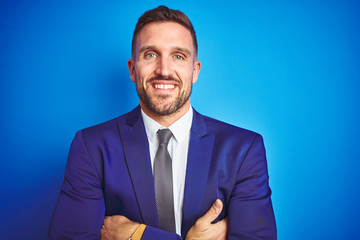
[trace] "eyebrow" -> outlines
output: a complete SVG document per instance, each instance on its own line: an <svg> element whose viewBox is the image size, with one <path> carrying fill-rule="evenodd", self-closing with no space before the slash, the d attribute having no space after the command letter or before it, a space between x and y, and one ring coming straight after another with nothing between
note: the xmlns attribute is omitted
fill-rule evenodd
<svg viewBox="0 0 360 240"><path fill-rule="evenodd" d="M157 49L154 47L156 46L150 45L146 46L144 46L139 49L139 53L149 50Z"/></svg>
<svg viewBox="0 0 360 240"><path fill-rule="evenodd" d="M182 52L186 55L189 56L191 56L191 51L186 48L177 47L173 47L175 48L172 48L172 50Z"/></svg>

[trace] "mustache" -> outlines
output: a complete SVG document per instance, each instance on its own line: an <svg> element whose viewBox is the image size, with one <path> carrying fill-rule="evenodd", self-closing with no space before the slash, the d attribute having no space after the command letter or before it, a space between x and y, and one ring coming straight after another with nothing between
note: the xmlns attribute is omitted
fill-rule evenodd
<svg viewBox="0 0 360 240"><path fill-rule="evenodd" d="M167 81L174 81L179 82L179 80L171 76L167 76L158 75L154 76L148 79L148 82L151 82L156 80Z"/></svg>

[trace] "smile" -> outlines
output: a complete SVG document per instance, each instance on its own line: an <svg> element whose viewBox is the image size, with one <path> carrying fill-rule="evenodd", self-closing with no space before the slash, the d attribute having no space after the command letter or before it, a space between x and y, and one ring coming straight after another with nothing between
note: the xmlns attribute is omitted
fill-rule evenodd
<svg viewBox="0 0 360 240"><path fill-rule="evenodd" d="M171 84L155 84L155 88L158 89L173 89L175 86Z"/></svg>

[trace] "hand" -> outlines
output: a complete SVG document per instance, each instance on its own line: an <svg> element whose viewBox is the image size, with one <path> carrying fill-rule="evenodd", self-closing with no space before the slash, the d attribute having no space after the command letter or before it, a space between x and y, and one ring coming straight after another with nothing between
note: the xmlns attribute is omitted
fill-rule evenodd
<svg viewBox="0 0 360 240"><path fill-rule="evenodd" d="M105 216L103 224L101 231L101 240L128 240L132 235L140 224L140 223L133 222L124 216L119 215L116 215L112 216Z"/></svg>
<svg viewBox="0 0 360 240"><path fill-rule="evenodd" d="M227 237L227 230L228 226L227 222L227 218L224 219L214 224L211 223L218 217L222 210L223 206L221 200L217 199L209 210L203 216L198 219L188 232L185 239L188 240L225 240Z"/></svg>

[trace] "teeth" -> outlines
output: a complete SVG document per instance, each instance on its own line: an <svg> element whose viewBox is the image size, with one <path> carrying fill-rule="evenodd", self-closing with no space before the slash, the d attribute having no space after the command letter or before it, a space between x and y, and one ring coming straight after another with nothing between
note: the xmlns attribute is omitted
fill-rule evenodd
<svg viewBox="0 0 360 240"><path fill-rule="evenodd" d="M170 89L174 88L174 85L168 84L170 85L162 84L155 84L155 88L158 89Z"/></svg>

